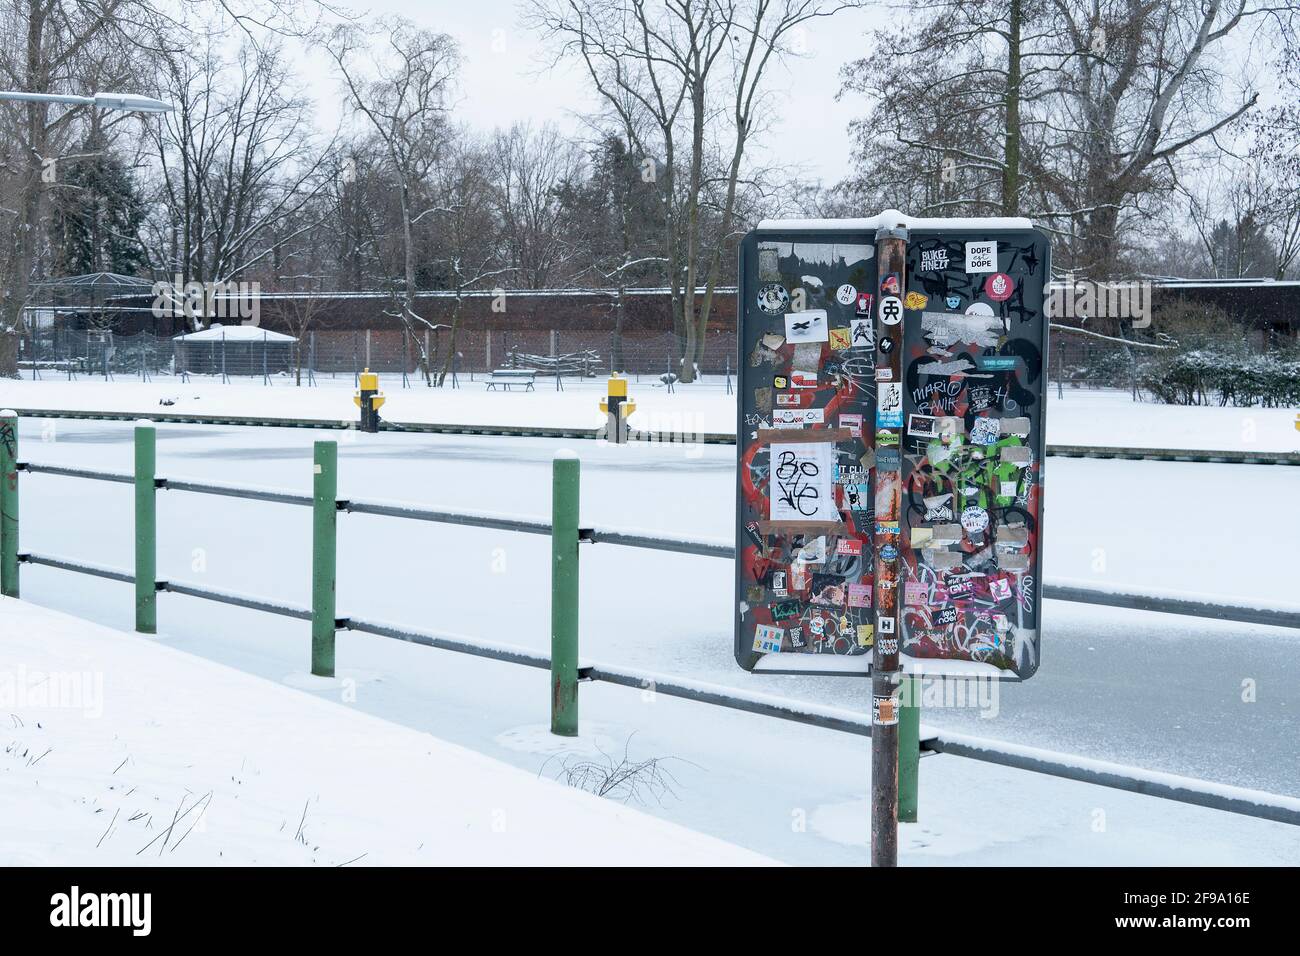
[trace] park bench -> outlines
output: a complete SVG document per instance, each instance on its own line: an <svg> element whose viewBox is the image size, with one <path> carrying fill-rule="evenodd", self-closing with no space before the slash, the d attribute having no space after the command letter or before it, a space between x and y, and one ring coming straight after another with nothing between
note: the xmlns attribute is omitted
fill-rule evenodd
<svg viewBox="0 0 1300 956"><path fill-rule="evenodd" d="M492 371L487 381L487 390L494 390L499 385L508 392L512 386L522 386L527 390L535 390L535 378L537 373L536 369L500 368Z"/></svg>

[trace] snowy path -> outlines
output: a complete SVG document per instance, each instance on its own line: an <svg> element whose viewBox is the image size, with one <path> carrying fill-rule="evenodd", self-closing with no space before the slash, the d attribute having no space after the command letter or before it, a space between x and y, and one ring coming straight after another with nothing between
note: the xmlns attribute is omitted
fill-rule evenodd
<svg viewBox="0 0 1300 956"><path fill-rule="evenodd" d="M86 376L70 383L47 371L42 381L0 379L0 408L122 412L131 414L226 415L354 422L353 376L320 377L318 388L297 388L278 376L271 388L243 379L231 384L195 377L187 384L161 376L146 384L123 375L113 383ZM1048 443L1056 445L1184 449L1248 452L1300 452L1295 409L1182 407L1133 402L1125 391L1064 389L1061 396L1052 387L1047 408ZM562 392L540 379L533 393L486 391L484 382L464 379L461 389L400 388L400 378L388 374L380 380L388 398L382 417L393 422L507 426L540 426L593 429L605 423L597 405L606 385L603 378L567 382ZM728 395L719 376L671 392L647 375L629 385L638 408L630 420L634 428L649 431L734 434L736 419L735 395Z"/></svg>
<svg viewBox="0 0 1300 956"><path fill-rule="evenodd" d="M0 691L5 691L5 750L0 762L0 865L480 865L763 865L773 862L737 847L516 768L444 741L163 646L11 599L0 598ZM339 682L318 678L312 685L334 691Z"/></svg>
<svg viewBox="0 0 1300 956"><path fill-rule="evenodd" d="M936 726L1299 796L1300 636L1281 630L1049 602L1045 610L1044 667L1027 685L1002 688L995 719L971 710L927 710L924 720ZM1294 496L1294 475L1275 467L1054 459L1048 468L1047 574L1267 599L1290 594L1282 563L1229 558L1272 554L1300 532L1298 511L1268 506ZM652 811L789 861L857 860L848 846L792 838L791 815L798 809L825 823L841 811L812 811L864 797L865 741L658 698L650 708L634 690L583 687L583 714L621 748L631 731L637 756L682 754L703 768L683 768L682 797ZM547 539L352 515L341 517L340 611L544 648L548 635ZM724 561L596 545L583 558L583 649L589 657L862 710L866 689L860 680L746 676L731 662L730 565ZM339 665L357 681L357 707L535 769L542 760L510 731L545 721L545 674L352 634L340 635ZM544 515L548 507L551 440L340 434L341 494L415 501L445 507ZM308 591L309 512L305 509L165 492L160 499L160 576L306 603ZM732 449L605 445L575 443L583 459L583 522L726 538L731 522ZM121 567L130 567L130 488L45 476L23 478L23 547ZM309 487L310 444L320 434L298 430L161 426L159 473L304 491ZM277 680L306 669L307 625L164 594L159 621L171 645ZM22 422L23 458L128 472L131 458L129 424ZM41 568L24 570L24 595L35 601L129 629L131 601L128 587ZM1068 829L1078 807L1155 806L1161 820L1205 812L1079 786L1078 801L1045 814L1021 807L1026 824ZM1032 791L1034 777L937 756L923 762L923 813L930 780L958 788L1000 780ZM1226 487L1269 510L1261 520L1208 521ZM1138 491L1150 497L1147 509L1115 510L1115 502ZM758 794L751 785L771 765L790 768ZM1154 860L1177 846L1143 836ZM1242 703L1242 680L1257 684L1257 703ZM1084 820L1078 839L1096 839Z"/></svg>

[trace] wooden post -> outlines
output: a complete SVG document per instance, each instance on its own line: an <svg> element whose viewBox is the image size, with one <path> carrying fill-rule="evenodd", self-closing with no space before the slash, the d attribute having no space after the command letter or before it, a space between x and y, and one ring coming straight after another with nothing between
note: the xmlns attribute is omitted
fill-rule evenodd
<svg viewBox="0 0 1300 956"><path fill-rule="evenodd" d="M876 611L872 663L871 866L897 866L900 676L899 644L901 635L900 555L901 533L902 362L907 228L901 224L881 227L876 233L878 273L876 377L877 381L875 527L873 543L875 561L874 604Z"/></svg>

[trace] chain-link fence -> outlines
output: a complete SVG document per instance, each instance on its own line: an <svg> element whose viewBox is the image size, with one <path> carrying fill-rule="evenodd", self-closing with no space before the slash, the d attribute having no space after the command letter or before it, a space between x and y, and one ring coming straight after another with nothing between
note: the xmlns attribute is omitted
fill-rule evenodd
<svg viewBox="0 0 1300 956"><path fill-rule="evenodd" d="M453 339L446 329L410 333L400 330L311 331L299 337L241 325L177 338L156 336L147 332L125 335L106 330L36 329L20 341L19 373L32 379L87 378L151 380L161 376L198 376L276 384L316 385L319 379L355 378L364 369L399 377L401 386L423 383L427 371L435 378L445 373L449 384L464 384L499 368L533 368L541 378L596 379L616 370L638 379L680 375L681 342L671 333L630 332L617 335L607 330L559 330L493 331L462 328ZM735 376L736 337L733 331L708 332L696 370L705 376Z"/></svg>
<svg viewBox="0 0 1300 956"><path fill-rule="evenodd" d="M1124 389L1137 395L1143 364L1164 352L1164 348L1151 346L1145 343L1126 343L1053 329L1050 341L1051 354L1048 358L1049 382L1057 388Z"/></svg>

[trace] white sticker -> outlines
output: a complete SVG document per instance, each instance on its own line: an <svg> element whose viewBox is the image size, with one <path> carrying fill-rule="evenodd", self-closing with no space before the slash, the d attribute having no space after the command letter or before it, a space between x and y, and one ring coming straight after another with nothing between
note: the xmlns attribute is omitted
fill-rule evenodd
<svg viewBox="0 0 1300 956"><path fill-rule="evenodd" d="M968 506L961 513L961 526L970 534L978 534L987 529L989 522L989 516L986 510L977 506Z"/></svg>
<svg viewBox="0 0 1300 956"><path fill-rule="evenodd" d="M773 411L773 423L779 427L793 425L800 426L805 425L824 424L824 409L820 408L799 409L795 408L778 408Z"/></svg>
<svg viewBox="0 0 1300 956"><path fill-rule="evenodd" d="M852 305L856 302L857 292L856 288L850 284L843 284L837 289L836 298L839 303L846 306Z"/></svg>
<svg viewBox="0 0 1300 956"><path fill-rule="evenodd" d="M885 325L890 326L897 325L901 321L903 309L901 300L896 296L887 296L881 299L879 310L880 320Z"/></svg>
<svg viewBox="0 0 1300 956"><path fill-rule="evenodd" d="M786 340L791 343L827 342L829 338L829 327L825 310L807 310L802 312L786 313L785 318Z"/></svg>
<svg viewBox="0 0 1300 956"><path fill-rule="evenodd" d="M770 625L758 624L756 628L753 650L758 652L769 653L779 653L781 649L781 644L785 629Z"/></svg>
<svg viewBox="0 0 1300 956"><path fill-rule="evenodd" d="M997 242L993 240L978 242L966 242L965 247L966 253L965 272L970 273L991 273L997 271Z"/></svg>
<svg viewBox="0 0 1300 956"><path fill-rule="evenodd" d="M870 349L875 349L875 339L873 323L870 318L851 319L851 347L860 347Z"/></svg>
<svg viewBox="0 0 1300 956"><path fill-rule="evenodd" d="M931 438L936 437L938 433L937 426L937 421L935 417L915 413L908 416L908 433L913 436Z"/></svg>
<svg viewBox="0 0 1300 956"><path fill-rule="evenodd" d="M771 477L770 496L770 519L774 521L839 521L834 492L834 471L836 459L836 445L831 442L772 444L770 454Z"/></svg>

